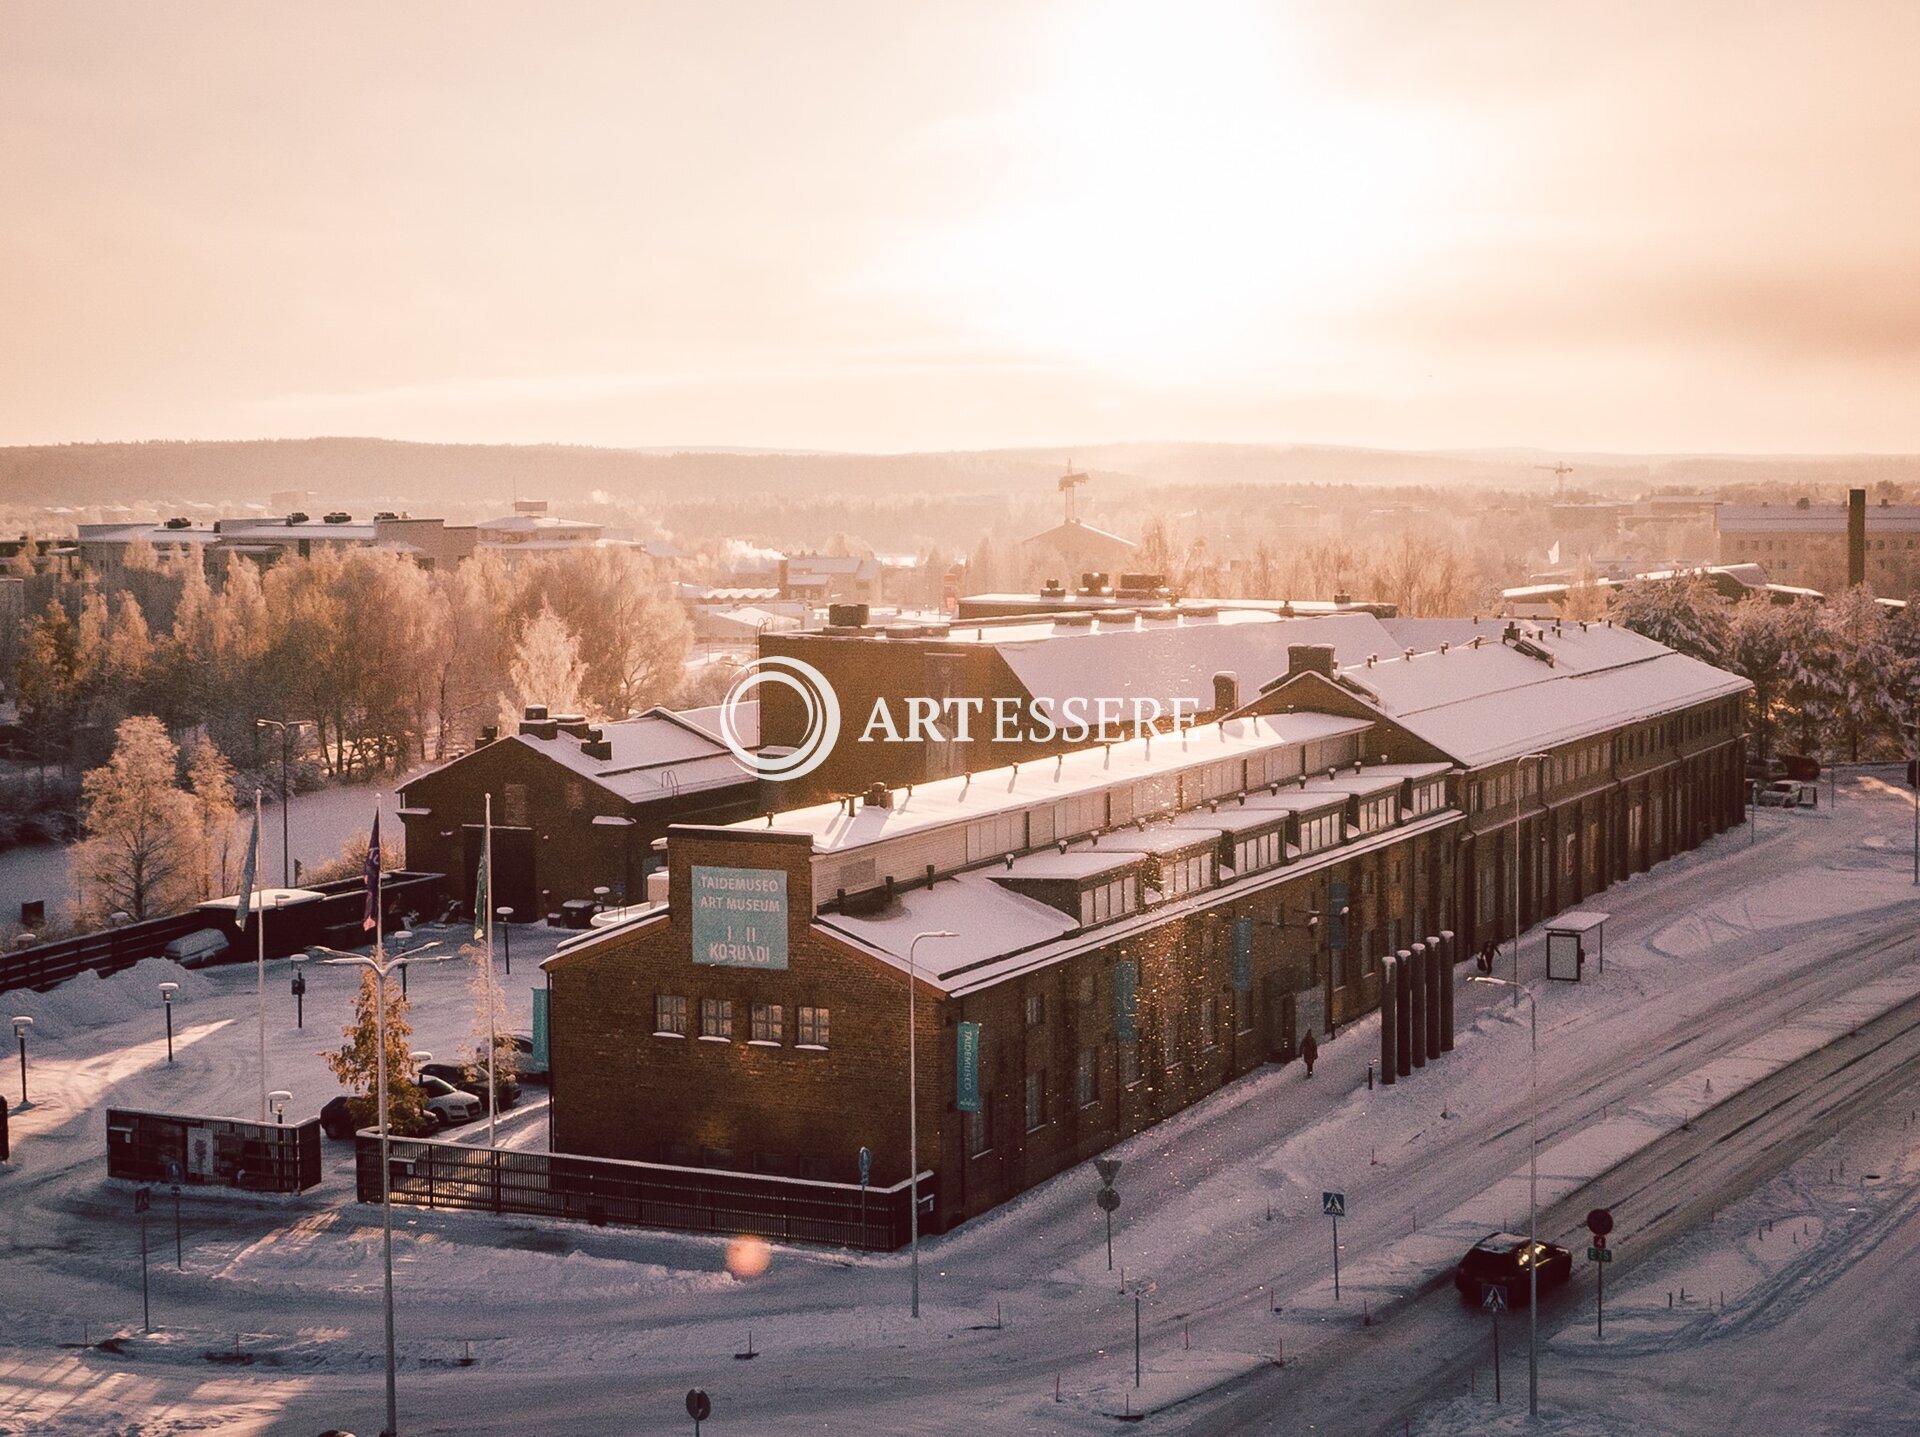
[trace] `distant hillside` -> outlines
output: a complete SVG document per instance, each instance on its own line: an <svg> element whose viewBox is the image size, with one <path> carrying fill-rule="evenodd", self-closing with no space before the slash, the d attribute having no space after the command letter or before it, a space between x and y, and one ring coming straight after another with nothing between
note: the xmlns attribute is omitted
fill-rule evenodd
<svg viewBox="0 0 1920 1437"><path fill-rule="evenodd" d="M431 512L527 497L585 501L596 494L650 501L820 495L1046 496L1066 460L1097 475L1108 495L1136 486L1272 483L1552 489L1555 477L1541 468L1562 458L1575 466L1569 485L1594 492L1793 482L1825 490L1883 482L1920 486L1920 456L1689 456L1559 455L1513 450L1423 453L1314 446L1147 443L934 454L878 455L721 451L667 452L576 447L418 444L361 437L239 442L178 441L0 448L0 502L18 506L86 506L132 502L213 505L262 502L275 490L306 490L317 506L362 510L383 504Z"/></svg>

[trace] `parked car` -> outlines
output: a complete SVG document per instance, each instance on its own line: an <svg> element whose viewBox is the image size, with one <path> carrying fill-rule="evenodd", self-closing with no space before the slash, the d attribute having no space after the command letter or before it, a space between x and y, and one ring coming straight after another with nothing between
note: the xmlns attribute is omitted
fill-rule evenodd
<svg viewBox="0 0 1920 1437"><path fill-rule="evenodd" d="M517 1032L507 1036L512 1044L517 1057L516 1065L518 1076L527 1081L545 1083L549 1081L549 1072L546 1064L536 1060L531 1034Z"/></svg>
<svg viewBox="0 0 1920 1437"><path fill-rule="evenodd" d="M184 968L199 968L221 962L227 955L231 946L226 936L215 929L199 929L169 941L162 949L162 957L177 963Z"/></svg>
<svg viewBox="0 0 1920 1437"><path fill-rule="evenodd" d="M479 1101L483 1114L486 1107L486 1075L482 1063L460 1064L435 1062L427 1064L421 1069L423 1075L437 1078L464 1092L471 1094ZM521 1085L513 1075L496 1075L496 1103L498 1112L510 1109L520 1100Z"/></svg>
<svg viewBox="0 0 1920 1437"><path fill-rule="evenodd" d="M342 1093L329 1100L321 1109L319 1117L323 1133L331 1140L350 1140L355 1136L356 1128L350 1108L350 1098Z"/></svg>
<svg viewBox="0 0 1920 1437"><path fill-rule="evenodd" d="M1572 1256L1568 1249L1548 1243L1531 1243L1526 1236L1496 1231L1480 1241L1464 1257L1456 1269L1455 1286L1462 1296L1475 1304L1482 1302L1486 1285L1502 1287L1509 1308L1527 1305L1530 1291L1529 1266L1538 1263L1538 1282L1542 1292L1571 1280Z"/></svg>
<svg viewBox="0 0 1920 1437"><path fill-rule="evenodd" d="M472 1094L460 1091L441 1078L424 1075L419 1082L427 1110L434 1118L438 1126L452 1126L472 1121L481 1115L483 1108L481 1100Z"/></svg>
<svg viewBox="0 0 1920 1437"><path fill-rule="evenodd" d="M1818 788L1816 784L1783 778L1757 790L1756 801L1759 806L1790 807L1818 807Z"/></svg>

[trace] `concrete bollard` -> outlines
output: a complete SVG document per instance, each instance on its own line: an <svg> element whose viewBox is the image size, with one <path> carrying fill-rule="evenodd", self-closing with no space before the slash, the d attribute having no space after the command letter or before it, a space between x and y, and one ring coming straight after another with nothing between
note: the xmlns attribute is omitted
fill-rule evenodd
<svg viewBox="0 0 1920 1437"><path fill-rule="evenodd" d="M1426 1009L1428 993L1424 943L1415 943L1408 952L1409 974L1409 993L1410 1065L1414 1070L1424 1069L1428 1055L1426 1043L1427 1025Z"/></svg>
<svg viewBox="0 0 1920 1437"><path fill-rule="evenodd" d="M1389 957L1382 960L1380 992L1381 1034L1380 1079L1382 1086L1391 1086L1396 1082L1397 1064L1397 983L1394 958Z"/></svg>

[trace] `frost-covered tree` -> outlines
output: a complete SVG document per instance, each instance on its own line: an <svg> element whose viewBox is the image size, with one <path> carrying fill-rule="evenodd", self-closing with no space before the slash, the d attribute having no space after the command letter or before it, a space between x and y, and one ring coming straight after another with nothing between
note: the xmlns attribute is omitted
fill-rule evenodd
<svg viewBox="0 0 1920 1437"><path fill-rule="evenodd" d="M523 703L545 704L551 713L572 713L580 710L585 669L576 635L552 609L543 605L523 631L511 663L512 684Z"/></svg>
<svg viewBox="0 0 1920 1437"><path fill-rule="evenodd" d="M1709 663L1719 664L1725 648L1728 605L1702 573L1674 579L1636 580L1621 586L1611 608L1615 621L1674 650Z"/></svg>
<svg viewBox="0 0 1920 1437"><path fill-rule="evenodd" d="M196 741L189 756L188 785L199 826L201 847L200 884L203 900L230 893L237 878L233 862L233 818L236 807L234 768L217 746L204 736Z"/></svg>
<svg viewBox="0 0 1920 1437"><path fill-rule="evenodd" d="M1760 593L1732 606L1729 612L1723 666L1754 684L1748 701L1749 731L1753 735L1755 757L1765 760L1776 748L1776 731L1787 709L1789 677L1789 629L1785 610Z"/></svg>
<svg viewBox="0 0 1920 1437"><path fill-rule="evenodd" d="M1855 586L1828 601L1821 614L1825 643L1832 650L1837 703L1835 749L1854 761L1894 734L1907 708L1913 668L1895 646L1887 612L1864 586Z"/></svg>
<svg viewBox="0 0 1920 1437"><path fill-rule="evenodd" d="M77 917L95 922L118 910L138 920L179 911L197 901L202 840L195 802L176 785L178 751L158 719L144 715L128 718L118 726L114 753L107 764L88 773L82 783L86 836L71 852Z"/></svg>

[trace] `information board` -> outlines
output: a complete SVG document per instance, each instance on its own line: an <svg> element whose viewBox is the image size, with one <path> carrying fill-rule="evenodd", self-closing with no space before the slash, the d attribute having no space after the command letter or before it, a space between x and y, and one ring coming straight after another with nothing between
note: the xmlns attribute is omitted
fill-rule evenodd
<svg viewBox="0 0 1920 1437"><path fill-rule="evenodd" d="M745 869L694 865L691 870L692 956L697 965L782 970L788 969L788 912L787 873L782 870Z"/></svg>

